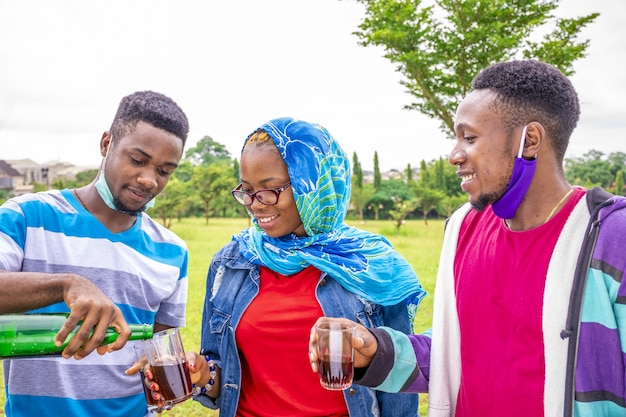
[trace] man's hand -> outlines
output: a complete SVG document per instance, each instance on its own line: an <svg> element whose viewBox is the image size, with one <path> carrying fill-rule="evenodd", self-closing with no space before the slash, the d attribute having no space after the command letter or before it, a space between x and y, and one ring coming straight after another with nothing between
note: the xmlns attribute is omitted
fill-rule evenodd
<svg viewBox="0 0 626 417"><path fill-rule="evenodd" d="M322 319L356 325L356 332L352 341L355 353L354 356L354 364L355 368L360 368L367 367L371 361L378 348L378 344L376 338L371 334L367 328L360 324L344 318L329 318L325 317L317 319L319 321ZM313 372L318 372L318 362L319 358L318 354L317 337L315 330L316 322L311 329L309 344L309 359Z"/></svg>
<svg viewBox="0 0 626 417"><path fill-rule="evenodd" d="M107 346L100 347L97 351L101 354L114 351L123 347L131 335L131 331L121 311L114 302L89 280L79 275L70 274L64 282L64 300L70 308L70 315L56 336L55 343L60 346L81 319L82 323L62 353L63 357L68 358L73 356L77 359L81 359L89 354L103 342L108 327L113 327L119 335L115 342Z"/></svg>

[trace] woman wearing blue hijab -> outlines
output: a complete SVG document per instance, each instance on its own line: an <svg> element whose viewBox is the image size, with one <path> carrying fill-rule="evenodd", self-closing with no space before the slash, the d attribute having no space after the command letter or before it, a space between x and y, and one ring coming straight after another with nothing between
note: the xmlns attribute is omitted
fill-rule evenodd
<svg viewBox="0 0 626 417"><path fill-rule="evenodd" d="M344 223L350 200L351 178L348 157L326 129L319 125L289 118L280 118L268 122L251 134L244 143L240 164L241 184L232 191L235 200L246 207L254 225L237 235L215 255L209 268L201 338L201 356L190 355L190 368L197 387L193 398L209 408L220 409L220 417L249 416L417 416L417 395L390 394L355 385L344 391L330 391L322 388L317 377L310 372L308 357L309 330L319 316L345 317L369 327L387 326L406 333L411 331L411 312L425 294L412 268L384 237L351 227Z"/></svg>

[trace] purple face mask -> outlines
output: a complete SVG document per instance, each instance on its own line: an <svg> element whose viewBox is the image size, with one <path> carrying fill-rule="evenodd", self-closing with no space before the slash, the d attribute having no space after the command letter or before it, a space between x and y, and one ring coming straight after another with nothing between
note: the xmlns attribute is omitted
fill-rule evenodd
<svg viewBox="0 0 626 417"><path fill-rule="evenodd" d="M492 204L492 209L497 216L504 219L509 219L513 218L527 191L532 181L536 168L536 156L531 160L527 160L522 157L526 134L528 126L524 126L521 139L518 155L515 160L511 178L507 188L501 198Z"/></svg>

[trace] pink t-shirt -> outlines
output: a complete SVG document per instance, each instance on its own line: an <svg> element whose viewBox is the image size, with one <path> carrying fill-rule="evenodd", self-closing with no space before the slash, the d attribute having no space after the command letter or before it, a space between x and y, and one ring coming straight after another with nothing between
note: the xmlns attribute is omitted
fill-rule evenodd
<svg viewBox="0 0 626 417"><path fill-rule="evenodd" d="M237 344L240 351L242 370L241 394L237 412L237 417L268 416L276 417L307 416L348 416L347 406L342 391L329 391L321 387L318 376L311 371L308 356L308 343L310 330L317 318L324 315L315 294L321 272L312 266L292 276L285 276L262 267L260 271L260 290L243 315L236 331Z"/></svg>
<svg viewBox="0 0 626 417"><path fill-rule="evenodd" d="M511 231L489 206L480 213L473 210L467 215L461 228L454 267L455 282L461 341L461 381L455 417L510 417L543 416L545 365L542 326L542 315L544 288L548 265L558 237L575 204L584 194L584 189L577 188L565 205L552 220L531 230L520 232Z"/></svg>

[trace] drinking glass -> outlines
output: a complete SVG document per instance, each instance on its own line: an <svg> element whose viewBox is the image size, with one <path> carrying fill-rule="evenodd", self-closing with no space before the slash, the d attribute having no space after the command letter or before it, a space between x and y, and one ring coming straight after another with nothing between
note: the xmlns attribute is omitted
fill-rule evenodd
<svg viewBox="0 0 626 417"><path fill-rule="evenodd" d="M353 380L354 370L353 364L354 352L352 341L356 331L356 325L333 321L327 321L321 320L315 327L318 339L318 371L321 385L326 389L331 390L343 390L351 386Z"/></svg>
<svg viewBox="0 0 626 417"><path fill-rule="evenodd" d="M184 349L178 328L171 328L154 334L152 339L144 340L144 350L152 371L154 381L158 384L164 407L164 409L170 409L173 405L189 399L192 395L192 385L189 370L186 361Z"/></svg>

